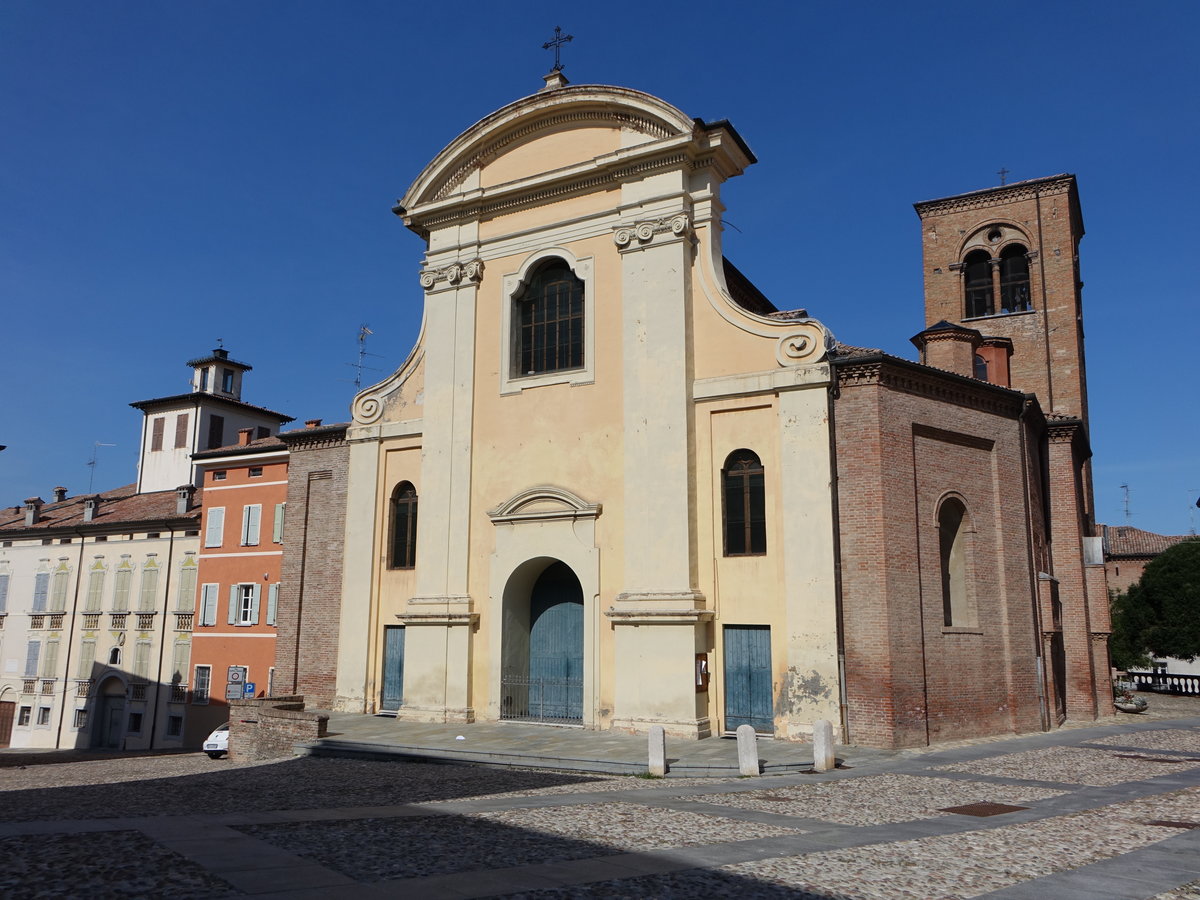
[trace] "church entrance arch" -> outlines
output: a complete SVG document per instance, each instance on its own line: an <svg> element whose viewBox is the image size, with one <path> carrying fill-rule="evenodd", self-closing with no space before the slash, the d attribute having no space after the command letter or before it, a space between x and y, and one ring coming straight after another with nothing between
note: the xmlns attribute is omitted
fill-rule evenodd
<svg viewBox="0 0 1200 900"><path fill-rule="evenodd" d="M560 560L541 558L527 563L514 572L505 591L504 606L503 662L501 674L501 718L560 724L582 724L584 687L584 603L582 585L572 568Z"/></svg>

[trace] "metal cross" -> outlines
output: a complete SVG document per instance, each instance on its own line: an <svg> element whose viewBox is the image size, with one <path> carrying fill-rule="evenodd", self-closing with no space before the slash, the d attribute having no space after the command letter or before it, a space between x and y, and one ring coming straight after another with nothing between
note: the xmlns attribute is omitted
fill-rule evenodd
<svg viewBox="0 0 1200 900"><path fill-rule="evenodd" d="M552 71L560 71L562 67L560 60L560 46L573 40L573 35L563 35L560 26L555 26L555 39L547 42L543 44L543 49L549 49L553 46L555 53L555 63Z"/></svg>
<svg viewBox="0 0 1200 900"><path fill-rule="evenodd" d="M1000 177L1000 185L1003 186L1006 184L1006 178L1007 174L1010 174L1010 170L1004 167L1002 167L997 173Z"/></svg>

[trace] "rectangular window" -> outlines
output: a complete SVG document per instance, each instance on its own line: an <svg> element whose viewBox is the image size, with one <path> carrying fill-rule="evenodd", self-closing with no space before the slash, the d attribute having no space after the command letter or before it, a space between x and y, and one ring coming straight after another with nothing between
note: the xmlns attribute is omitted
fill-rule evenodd
<svg viewBox="0 0 1200 900"><path fill-rule="evenodd" d="M143 570L139 600L139 611L146 612L154 611L156 607L157 586L159 578L159 569L154 566L147 565Z"/></svg>
<svg viewBox="0 0 1200 900"><path fill-rule="evenodd" d="M95 658L96 644L96 640L92 639L84 639L81 644L81 649L77 677L81 679L88 679L92 678Z"/></svg>
<svg viewBox="0 0 1200 900"><path fill-rule="evenodd" d="M209 703L209 696L211 677L211 666L207 665L197 665L195 669L193 685L192 703L198 705L205 705Z"/></svg>
<svg viewBox="0 0 1200 900"><path fill-rule="evenodd" d="M270 584L268 596L268 603L266 617L266 624L272 626L276 625L276 620L278 600L280 587L279 583Z"/></svg>
<svg viewBox="0 0 1200 900"><path fill-rule="evenodd" d="M128 567L119 569L116 573L114 581L113 612L119 612L128 611L132 577L132 570Z"/></svg>
<svg viewBox="0 0 1200 900"><path fill-rule="evenodd" d="M148 679L150 650L151 648L150 642L145 640L136 642L133 672L134 677L144 681Z"/></svg>
<svg viewBox="0 0 1200 900"><path fill-rule="evenodd" d="M182 735L183 723L183 717L179 715L171 715L167 717L166 732L166 737L179 737Z"/></svg>
<svg viewBox="0 0 1200 900"><path fill-rule="evenodd" d="M37 718L37 725L42 726L46 726L50 725L51 707L39 707Z"/></svg>
<svg viewBox="0 0 1200 900"><path fill-rule="evenodd" d="M195 609L197 572L197 566L184 564L181 568L178 583L175 607L176 611L187 611Z"/></svg>
<svg viewBox="0 0 1200 900"><path fill-rule="evenodd" d="M175 430L174 449L185 449L188 445L188 437L189 413L182 413L176 416L175 423Z"/></svg>
<svg viewBox="0 0 1200 900"><path fill-rule="evenodd" d="M223 443L224 427L224 416L210 415L207 449L215 449L221 447Z"/></svg>
<svg viewBox="0 0 1200 900"><path fill-rule="evenodd" d="M212 481L216 482L219 481L225 481L227 478L227 472L224 470L221 470L212 472Z"/></svg>
<svg viewBox="0 0 1200 900"><path fill-rule="evenodd" d="M222 391L228 393L232 393L234 389L234 373L232 369L227 369L222 369Z"/></svg>
<svg viewBox="0 0 1200 900"><path fill-rule="evenodd" d="M170 675L172 684L178 684L183 682L186 678L186 673L190 659L190 643L187 641L179 641L174 644L172 669Z"/></svg>
<svg viewBox="0 0 1200 900"><path fill-rule="evenodd" d="M210 370L207 368L203 368L200 373L200 378L199 391L207 391L209 386Z"/></svg>
<svg viewBox="0 0 1200 900"><path fill-rule="evenodd" d="M157 417L152 422L151 451L161 451L163 448L163 442L165 419L164 417Z"/></svg>
<svg viewBox="0 0 1200 900"><path fill-rule="evenodd" d="M200 619L199 626L212 626L216 624L219 585L214 583L202 585L201 592Z"/></svg>
<svg viewBox="0 0 1200 900"><path fill-rule="evenodd" d="M74 712L73 723L73 727L77 729L82 729L86 727L87 723L87 709L76 709Z"/></svg>
<svg viewBox="0 0 1200 900"><path fill-rule="evenodd" d="M32 612L46 612L47 600L49 591L50 575L47 573L38 573L35 578Z"/></svg>
<svg viewBox="0 0 1200 900"><path fill-rule="evenodd" d="M65 610L69 577L68 572L62 571L54 573L50 601L50 610L54 612L61 612Z"/></svg>
<svg viewBox="0 0 1200 900"><path fill-rule="evenodd" d="M88 587L85 603L85 612L98 612L101 608L103 586L105 573L103 569L96 569L91 572L89 576Z"/></svg>
<svg viewBox="0 0 1200 900"><path fill-rule="evenodd" d="M7 613L7 601L9 578L9 574L0 574L0 614Z"/></svg>
<svg viewBox="0 0 1200 900"><path fill-rule="evenodd" d="M48 640L46 644L46 651L42 663L42 678L57 678L57 661L60 641L56 640Z"/></svg>
<svg viewBox="0 0 1200 900"><path fill-rule="evenodd" d="M230 624L242 626L258 625L259 615L260 589L259 584L241 584L231 586L230 599L231 606L230 613Z"/></svg>
<svg viewBox="0 0 1200 900"><path fill-rule="evenodd" d="M223 544L224 508L213 508L208 511L208 515L205 533L205 547L219 547Z"/></svg>
<svg viewBox="0 0 1200 900"><path fill-rule="evenodd" d="M128 727L128 732L132 734L140 734L143 726L143 714L140 712L133 712L129 714Z"/></svg>
<svg viewBox="0 0 1200 900"><path fill-rule="evenodd" d="M260 532L261 504L245 505L243 512L243 518L241 540L241 546L255 546L259 544Z"/></svg>
<svg viewBox="0 0 1200 900"><path fill-rule="evenodd" d="M29 726L31 722L32 707L28 706L21 706L19 711L18 720L18 725L23 726Z"/></svg>
<svg viewBox="0 0 1200 900"><path fill-rule="evenodd" d="M285 517L286 503L276 504L274 510L273 535L272 539L274 543L282 543L284 535L284 523Z"/></svg>
<svg viewBox="0 0 1200 900"><path fill-rule="evenodd" d="M263 466L255 466L249 468L248 474L250 478L258 477L262 477L263 473Z"/></svg>
<svg viewBox="0 0 1200 900"><path fill-rule="evenodd" d="M24 678L36 678L38 674L38 663L40 656L41 645L39 640L30 640L27 645L27 653L24 674Z"/></svg>

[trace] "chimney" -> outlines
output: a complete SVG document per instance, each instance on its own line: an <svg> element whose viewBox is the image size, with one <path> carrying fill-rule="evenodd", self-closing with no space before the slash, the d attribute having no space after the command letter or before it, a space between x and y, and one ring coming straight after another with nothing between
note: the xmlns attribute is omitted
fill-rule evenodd
<svg viewBox="0 0 1200 900"><path fill-rule="evenodd" d="M192 509L195 487L193 484L180 485L176 490L177 494L177 500L176 515L184 515Z"/></svg>
<svg viewBox="0 0 1200 900"><path fill-rule="evenodd" d="M215 357L223 360L228 358L228 351L222 348L217 348L212 351Z"/></svg>
<svg viewBox="0 0 1200 900"><path fill-rule="evenodd" d="M313 419L305 420L305 428L313 428L320 427L322 423L322 419L318 418Z"/></svg>
<svg viewBox="0 0 1200 900"><path fill-rule="evenodd" d="M94 520L97 514L100 502L100 498L97 494L84 499L83 521L86 523Z"/></svg>
<svg viewBox="0 0 1200 900"><path fill-rule="evenodd" d="M983 339L979 331L942 320L913 337L911 341L920 350L922 364L967 377L976 377L976 355Z"/></svg>
<svg viewBox="0 0 1200 900"><path fill-rule="evenodd" d="M43 503L40 497L26 498L25 505L25 526L28 527L37 523L40 518L40 513Z"/></svg>
<svg viewBox="0 0 1200 900"><path fill-rule="evenodd" d="M238 430L238 446L246 446L251 442L254 429L252 428L242 428Z"/></svg>
<svg viewBox="0 0 1200 900"><path fill-rule="evenodd" d="M67 488L62 486L58 486L53 489L54 502L57 503L65 502L67 495Z"/></svg>

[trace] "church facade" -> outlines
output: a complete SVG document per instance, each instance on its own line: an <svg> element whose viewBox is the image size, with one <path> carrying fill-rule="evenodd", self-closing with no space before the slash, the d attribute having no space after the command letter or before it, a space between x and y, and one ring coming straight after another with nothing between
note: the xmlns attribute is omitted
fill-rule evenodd
<svg viewBox="0 0 1200 900"><path fill-rule="evenodd" d="M921 364L841 344L806 310L778 310L721 253L721 186L756 160L728 122L704 123L645 93L618 87L571 85L552 71L543 90L491 114L460 135L428 165L393 211L427 243L420 274L426 312L416 347L393 375L354 398L352 423L337 435L338 509L321 513L345 524L337 603L306 601L321 620L290 612L285 576L280 626L337 647L311 701L415 721L520 720L705 738L749 724L762 733L803 740L817 718L833 721L844 741L891 746L1051 727L1069 717L1107 715L1106 612L1086 594L1090 498L1086 474L1086 408L1042 408L1024 366L1032 341L1006 321L1013 312L1048 332L1047 291L1028 293L1039 258L1006 193L974 207L989 276L999 278L990 309L981 284L964 300L968 278L981 281L969 234L943 238L947 261L926 253L958 299L928 303ZM279 658L280 683L305 684L299 661ZM993 253L985 227L994 219L1010 230ZM287 542L284 575L310 548ZM303 501L304 485L290 484L288 509Z"/></svg>

